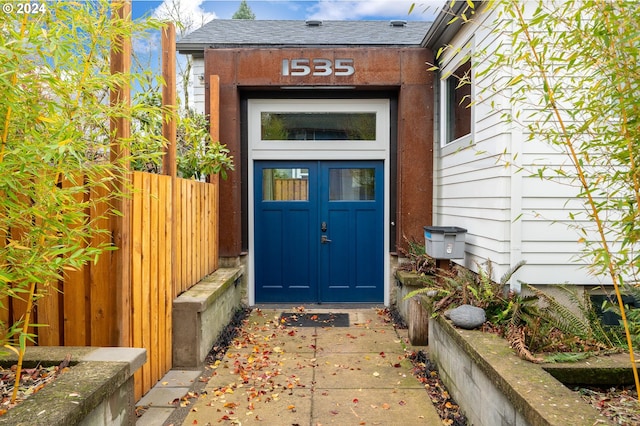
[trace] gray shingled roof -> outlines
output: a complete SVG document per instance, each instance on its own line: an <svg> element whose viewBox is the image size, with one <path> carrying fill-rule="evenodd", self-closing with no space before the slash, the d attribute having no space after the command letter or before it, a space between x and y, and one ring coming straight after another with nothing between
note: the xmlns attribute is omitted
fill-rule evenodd
<svg viewBox="0 0 640 426"><path fill-rule="evenodd" d="M178 50L182 53L202 52L207 47L271 46L359 46L419 46L432 23L423 21L409 21L403 26L393 26L390 21L325 21L319 26L308 26L305 21L291 20L227 20L215 19L192 33L182 38L177 44Z"/></svg>

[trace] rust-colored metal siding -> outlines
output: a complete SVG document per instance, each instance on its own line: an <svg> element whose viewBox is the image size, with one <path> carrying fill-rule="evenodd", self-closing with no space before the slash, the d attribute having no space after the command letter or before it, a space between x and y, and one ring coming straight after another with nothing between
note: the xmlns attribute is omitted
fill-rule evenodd
<svg viewBox="0 0 640 426"><path fill-rule="evenodd" d="M433 74L428 72L426 63L434 59L430 50L421 48L356 47L352 48L292 48L270 49L261 48L229 49L205 49L205 81L209 80L208 75L220 75L220 139L230 150L235 159L235 171L229 173L229 179L220 181L220 255L226 257L240 256L242 249L242 184L242 169L240 99L240 89L263 89L277 90L283 86L326 86L328 90L333 86L354 86L357 91L389 89L398 91L397 175L395 179L397 194L396 242L401 243L404 236L422 239L422 226L431 224L432 212L433 114ZM282 60L292 58L322 58L332 60L346 58L352 59L355 71L351 76L281 76ZM318 96L322 98L322 91L317 91Z"/></svg>

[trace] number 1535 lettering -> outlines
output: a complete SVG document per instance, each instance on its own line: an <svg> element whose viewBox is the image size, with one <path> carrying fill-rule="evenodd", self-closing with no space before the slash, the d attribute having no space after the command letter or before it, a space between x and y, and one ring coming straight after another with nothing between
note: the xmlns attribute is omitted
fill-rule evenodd
<svg viewBox="0 0 640 426"><path fill-rule="evenodd" d="M282 62L281 74L284 76L305 76L309 75L318 76L328 76L332 75L339 76L351 76L355 71L353 64L353 59L335 59L335 62L329 59L319 58L314 59L283 59Z"/></svg>

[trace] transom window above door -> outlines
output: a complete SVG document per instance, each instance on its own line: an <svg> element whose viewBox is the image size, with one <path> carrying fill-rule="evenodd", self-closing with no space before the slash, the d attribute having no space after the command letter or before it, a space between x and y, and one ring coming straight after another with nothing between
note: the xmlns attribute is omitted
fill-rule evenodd
<svg viewBox="0 0 640 426"><path fill-rule="evenodd" d="M248 146L253 160L269 159L278 160L299 159L376 159L385 158L389 149L390 131L390 99L249 99L248 104Z"/></svg>
<svg viewBox="0 0 640 426"><path fill-rule="evenodd" d="M376 139L376 114L372 112L363 113L339 112L261 112L261 140L312 140L316 141L357 140L372 141Z"/></svg>

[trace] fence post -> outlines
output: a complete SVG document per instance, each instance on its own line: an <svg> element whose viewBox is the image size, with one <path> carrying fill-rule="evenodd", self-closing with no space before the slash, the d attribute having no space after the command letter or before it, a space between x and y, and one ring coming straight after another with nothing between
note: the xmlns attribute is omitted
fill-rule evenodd
<svg viewBox="0 0 640 426"><path fill-rule="evenodd" d="M220 77L217 75L211 75L209 85L209 110L210 136L213 143L219 142L220 138ZM213 216L211 224L212 238L214 246L210 251L209 270L213 271L218 268L219 242L219 174L207 176L207 181L215 186L215 193L212 203L215 207L212 212Z"/></svg>
<svg viewBox="0 0 640 426"><path fill-rule="evenodd" d="M118 192L122 195L114 199L113 208L121 213L121 215L111 215L110 225L114 245L119 249L111 253L111 282L115 287L117 317L114 321L115 327L115 344L121 346L131 346L131 326L130 322L131 312L130 300L131 296L131 222L130 183L130 166L129 161L130 151L127 140L131 136L130 121L124 113L110 119L110 128L112 136L110 155L110 161L117 164L117 169L122 172L115 176L113 190ZM131 37L121 36L113 40L113 45L111 49L110 70L112 74L129 74L131 67ZM110 106L115 107L120 105L125 109L130 109L130 83L123 79L123 83L113 88L110 93ZM131 0L113 0L112 4L113 16L114 21L122 20L131 21Z"/></svg>
<svg viewBox="0 0 640 426"><path fill-rule="evenodd" d="M163 157L163 174L170 176L171 185L169 199L168 222L172 225L178 216L177 195L177 129L176 74L176 33L174 23L169 22L162 28L161 35L162 59L162 75L164 82L162 90L162 106L169 112L162 125L162 134L167 143ZM176 261L177 257L177 234L172 226L168 226L165 231L170 234L168 238L170 246L170 262L167 280L166 288L160 290L165 292L166 307L165 330L161 330L160 333L165 333L165 347L161 349L164 361L162 368L166 371L171 368L172 347L173 343L172 334L172 301L177 295L174 290L177 277Z"/></svg>
<svg viewBox="0 0 640 426"><path fill-rule="evenodd" d="M162 129L162 135L168 144L164 149L162 173L171 177L171 216L173 221L177 216L176 196L177 184L176 180L177 174L177 111L176 100L177 96L176 81L176 33L174 23L168 21L162 29L161 34L162 62L162 75L164 82L162 89L162 106L169 111L168 116L163 120ZM176 275L175 277L176 243L176 234L172 229L171 244L171 287L175 287ZM172 290L172 297L176 296Z"/></svg>
<svg viewBox="0 0 640 426"><path fill-rule="evenodd" d="M163 163L163 174L176 178L177 168L176 162L177 154L177 150L176 143L177 139L176 106L176 53L175 48L176 36L175 25L172 23L166 23L162 30L161 44L162 48L162 76L164 80L164 84L162 88L162 105L170 112L167 117L163 120L162 127L162 133L167 142L167 146L164 150Z"/></svg>

